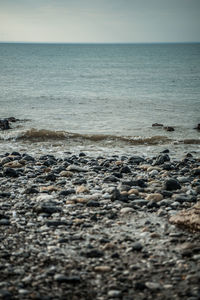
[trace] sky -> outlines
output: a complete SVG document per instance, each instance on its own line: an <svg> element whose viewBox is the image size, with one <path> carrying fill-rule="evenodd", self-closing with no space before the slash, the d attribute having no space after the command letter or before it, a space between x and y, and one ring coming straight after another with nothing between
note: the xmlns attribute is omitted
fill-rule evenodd
<svg viewBox="0 0 200 300"><path fill-rule="evenodd" d="M200 42L200 0L0 0L0 42L45 42L68 43L123 43L180 42Z"/></svg>

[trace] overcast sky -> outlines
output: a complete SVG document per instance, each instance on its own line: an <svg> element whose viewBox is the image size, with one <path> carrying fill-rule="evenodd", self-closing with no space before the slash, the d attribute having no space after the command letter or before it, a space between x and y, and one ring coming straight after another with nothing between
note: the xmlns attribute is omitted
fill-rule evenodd
<svg viewBox="0 0 200 300"><path fill-rule="evenodd" d="M200 42L200 0L0 0L0 41L48 42L113 42L190 42L195 41Z"/></svg>

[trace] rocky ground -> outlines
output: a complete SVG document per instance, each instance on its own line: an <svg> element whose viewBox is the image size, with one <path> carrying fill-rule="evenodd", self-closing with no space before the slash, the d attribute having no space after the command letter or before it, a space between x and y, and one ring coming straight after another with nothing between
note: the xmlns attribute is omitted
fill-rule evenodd
<svg viewBox="0 0 200 300"><path fill-rule="evenodd" d="M90 157L82 153L76 154L66 153L65 158L56 158L51 155L36 157L20 153L5 154L0 156L0 299L68 299L72 300L79 299L121 299L125 300L142 299L180 299L195 300L200 299L200 223L199 210L200 190L200 160L188 154L180 161L171 161L167 150L155 157L151 158L118 156L106 157ZM185 223L178 214L178 222L175 215L186 208L186 212L196 204L195 217ZM179 228L175 223L184 226Z"/></svg>

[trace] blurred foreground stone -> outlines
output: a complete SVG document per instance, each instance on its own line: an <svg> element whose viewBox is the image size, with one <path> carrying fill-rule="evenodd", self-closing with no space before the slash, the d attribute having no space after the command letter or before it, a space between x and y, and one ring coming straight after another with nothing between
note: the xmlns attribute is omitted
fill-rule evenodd
<svg viewBox="0 0 200 300"><path fill-rule="evenodd" d="M171 217L169 221L174 224L187 227L192 230L200 230L200 201L194 205L194 206L189 209L180 211L179 213L174 216Z"/></svg>

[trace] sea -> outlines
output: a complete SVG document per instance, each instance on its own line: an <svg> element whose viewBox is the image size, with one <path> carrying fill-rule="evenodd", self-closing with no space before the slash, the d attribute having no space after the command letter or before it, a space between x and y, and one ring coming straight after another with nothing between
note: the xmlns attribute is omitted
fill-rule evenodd
<svg viewBox="0 0 200 300"><path fill-rule="evenodd" d="M46 153L63 157L68 152L83 152L95 155L130 155L153 156L169 148L173 157L180 157L189 152L195 155L200 155L200 131L194 129L200 121L200 43L166 44L46 44L0 43L0 119L14 117L20 121L11 123L11 130L0 130L0 154L16 151L26 153L39 155ZM166 131L167 126L173 127L175 131ZM164 126L152 126L155 122Z"/></svg>

